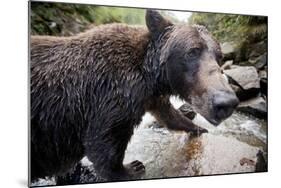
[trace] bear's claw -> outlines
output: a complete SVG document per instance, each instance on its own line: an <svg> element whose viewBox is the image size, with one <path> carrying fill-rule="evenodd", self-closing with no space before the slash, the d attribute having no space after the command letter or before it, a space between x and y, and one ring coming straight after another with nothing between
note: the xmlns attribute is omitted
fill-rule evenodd
<svg viewBox="0 0 281 188"><path fill-rule="evenodd" d="M127 173L134 176L137 175L143 174L145 171L145 167L142 162L141 162L137 160L136 160L132 162L128 164L127 164L124 166L127 171Z"/></svg>

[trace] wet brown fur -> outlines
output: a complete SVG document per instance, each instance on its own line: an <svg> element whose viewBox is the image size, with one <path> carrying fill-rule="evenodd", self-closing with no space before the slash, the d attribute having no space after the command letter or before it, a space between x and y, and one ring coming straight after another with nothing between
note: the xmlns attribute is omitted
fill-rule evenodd
<svg viewBox="0 0 281 188"><path fill-rule="evenodd" d="M178 95L187 100L195 90L197 95L203 95L206 86L199 83L198 73L202 67L199 63L190 64L186 56L191 48L195 47L215 49L202 37L198 28L189 26L177 26L164 19L156 11L148 10L146 16L146 20L148 28L128 26L124 24L111 24L98 26L89 31L70 37L32 36L31 43L31 178L62 174L66 172L85 155L92 161L98 174L108 180L128 179L132 174L132 170L128 170L123 164L124 152L131 137L135 126L139 124L145 111L151 112L160 121L172 130L182 130L188 132L206 132L206 130L198 127L172 107L169 101L169 95ZM184 77L177 73L185 70ZM217 56L215 52L211 52L214 58ZM196 84L203 87L196 89Z"/></svg>

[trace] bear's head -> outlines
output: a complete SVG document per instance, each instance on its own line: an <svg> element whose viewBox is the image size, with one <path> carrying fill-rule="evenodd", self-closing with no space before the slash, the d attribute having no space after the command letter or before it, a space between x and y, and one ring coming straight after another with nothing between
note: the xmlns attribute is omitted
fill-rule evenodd
<svg viewBox="0 0 281 188"><path fill-rule="evenodd" d="M152 39L156 41L164 41L160 50L159 61L165 69L164 73L169 86L173 94L179 95L182 98L190 103L198 113L205 117L208 121L215 125L219 124L225 119L230 116L238 105L239 101L234 92L229 85L218 64L218 63L222 58L222 52L219 44L210 34L205 27L197 25L190 26L182 24L173 24L161 16L157 11L151 10L147 10L146 15L146 23ZM161 39L165 32L169 31L169 34L165 36L165 39Z"/></svg>

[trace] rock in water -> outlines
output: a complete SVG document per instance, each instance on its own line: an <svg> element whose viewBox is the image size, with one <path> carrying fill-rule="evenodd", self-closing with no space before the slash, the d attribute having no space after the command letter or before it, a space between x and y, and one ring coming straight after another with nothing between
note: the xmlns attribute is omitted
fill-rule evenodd
<svg viewBox="0 0 281 188"><path fill-rule="evenodd" d="M248 100L248 101L241 102L238 107L237 110L241 112L247 113L259 118L266 119L267 119L267 108L266 101L261 97L256 97L256 98Z"/></svg>
<svg viewBox="0 0 281 188"><path fill-rule="evenodd" d="M251 66L231 66L231 69L223 71L227 76L231 78L229 81L233 88L235 90L238 97L241 101L257 96L260 90L260 81L259 76L255 67Z"/></svg>
<svg viewBox="0 0 281 188"><path fill-rule="evenodd" d="M205 175L231 173L251 172L255 172L255 166L246 164L242 166L240 164L240 159L244 157L252 160L256 160L256 155L259 149L258 147L254 147L240 141L230 136L215 135L212 133L191 138L188 134L180 132L169 131L165 129L152 129L141 126L136 131L127 149L124 163L137 159L143 161L146 167L146 173L143 175L142 179L188 176Z"/></svg>

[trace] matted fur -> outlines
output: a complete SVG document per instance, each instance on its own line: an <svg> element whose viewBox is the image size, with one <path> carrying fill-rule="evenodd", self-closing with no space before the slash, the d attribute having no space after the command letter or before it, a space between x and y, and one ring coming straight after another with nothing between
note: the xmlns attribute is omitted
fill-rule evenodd
<svg viewBox="0 0 281 188"><path fill-rule="evenodd" d="M201 36L199 27L183 26L175 26L165 19L157 11L147 10L146 20L148 28L128 26L124 24L111 24L98 26L84 33L69 37L31 36L31 172L31 179L53 175L59 175L66 172L85 155L92 161L98 174L108 180L126 179L131 175L129 170L123 166L124 152L131 137L135 126L139 124L145 111L150 111L160 121L169 128L175 130L183 130L187 132L208 132L204 129L198 127L172 107L169 101L169 96L173 94L178 95L184 98L197 83L199 65L188 65L189 80L174 82L173 79L177 80L176 74L170 75L171 69L180 70L178 66L184 58L188 45L201 43L208 48L210 42L204 40ZM172 61L171 51L182 50ZM175 47L172 42L177 42Z"/></svg>

